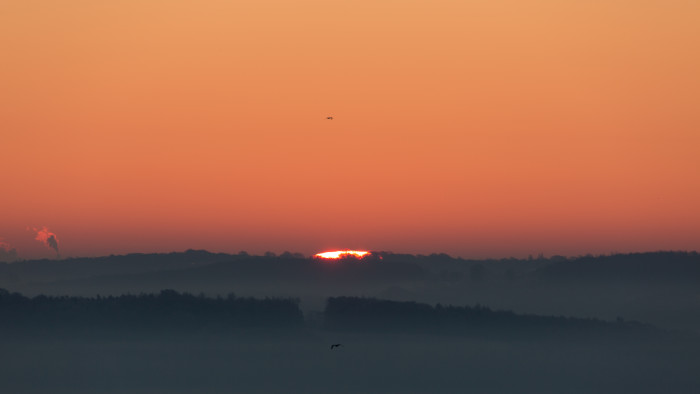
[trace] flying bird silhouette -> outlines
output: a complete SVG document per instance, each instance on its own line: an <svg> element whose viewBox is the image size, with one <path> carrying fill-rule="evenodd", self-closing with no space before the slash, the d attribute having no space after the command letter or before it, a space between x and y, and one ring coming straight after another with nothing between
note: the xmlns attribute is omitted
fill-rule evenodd
<svg viewBox="0 0 700 394"><path fill-rule="evenodd" d="M332 344L330 348L332 350L336 347L340 347L344 345L341 344L340 343L336 344Z"/></svg>
<svg viewBox="0 0 700 394"><path fill-rule="evenodd" d="M331 116L329 116L325 119L329 120L333 120L334 118Z"/></svg>

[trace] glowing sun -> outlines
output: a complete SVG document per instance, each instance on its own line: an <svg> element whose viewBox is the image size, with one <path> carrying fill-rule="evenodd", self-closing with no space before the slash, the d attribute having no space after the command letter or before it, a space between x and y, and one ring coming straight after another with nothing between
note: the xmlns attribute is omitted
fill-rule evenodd
<svg viewBox="0 0 700 394"><path fill-rule="evenodd" d="M344 257L353 256L361 258L371 253L367 251L345 250L340 251L334 251L319 253L315 254L314 257L328 259L338 259Z"/></svg>

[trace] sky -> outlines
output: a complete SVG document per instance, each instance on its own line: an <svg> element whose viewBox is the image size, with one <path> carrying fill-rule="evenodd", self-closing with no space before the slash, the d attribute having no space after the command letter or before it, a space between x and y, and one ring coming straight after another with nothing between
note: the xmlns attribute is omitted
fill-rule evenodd
<svg viewBox="0 0 700 394"><path fill-rule="evenodd" d="M0 247L15 249L19 258L84 256L197 249L254 253L291 251L308 254L335 249L377 250L423 254L442 252L467 258L669 250L700 250L700 2L688 0L241 0L138 0L98 1L5 0L0 3Z"/></svg>

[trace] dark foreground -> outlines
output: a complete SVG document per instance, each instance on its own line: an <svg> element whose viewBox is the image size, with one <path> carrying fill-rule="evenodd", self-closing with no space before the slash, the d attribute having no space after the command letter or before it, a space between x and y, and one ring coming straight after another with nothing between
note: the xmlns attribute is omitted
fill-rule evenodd
<svg viewBox="0 0 700 394"><path fill-rule="evenodd" d="M164 290L159 293L110 297L25 296L0 290L0 393L357 393L696 393L700 383L700 340L695 333L665 330L635 322L520 314L477 306L447 306L354 297L330 297L323 312L303 314L296 299L259 299L231 296L212 298ZM332 343L343 345L331 350Z"/></svg>
<svg viewBox="0 0 700 394"><path fill-rule="evenodd" d="M687 393L696 393L700 383L700 347L681 343L627 343L618 345L602 344L494 341L449 337L318 332L298 336L214 339L210 338L182 338L137 340L25 339L0 342L2 357L0 364L0 392L7 393L357 393ZM344 343L339 349L330 350L331 343Z"/></svg>

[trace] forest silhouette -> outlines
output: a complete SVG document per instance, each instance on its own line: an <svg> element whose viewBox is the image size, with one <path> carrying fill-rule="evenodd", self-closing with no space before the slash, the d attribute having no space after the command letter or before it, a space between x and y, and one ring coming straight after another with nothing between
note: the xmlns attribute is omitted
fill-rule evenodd
<svg viewBox="0 0 700 394"><path fill-rule="evenodd" d="M28 336L49 334L79 337L119 333L164 335L182 333L216 335L242 334L246 329L250 333L263 333L298 332L300 328L312 329L316 325L305 322L298 299L237 297L233 294L214 298L168 290L155 294L126 295L100 297L40 296L30 297L0 289L0 333ZM413 302L402 302L360 297L330 297L323 312L323 329L331 331L364 331L390 333L395 332L415 334L472 336L482 338L518 339L527 338L555 339L626 338L659 338L663 332L646 324L622 321L608 322L597 319L581 319L559 316L520 315L511 311L495 310L479 305L472 306L432 305Z"/></svg>
<svg viewBox="0 0 700 394"><path fill-rule="evenodd" d="M488 393L527 392L560 393L579 387L579 392L694 393L700 383L695 367L700 364L700 319L697 314L700 256L694 252L665 252L595 256L470 260L442 254L420 255L375 252L368 258L324 261L292 253L253 255L247 253L227 254L192 250L184 252L0 263L0 345L8 356L0 360L1 392L120 393L152 391L180 393L365 392L481 392Z"/></svg>
<svg viewBox="0 0 700 394"><path fill-rule="evenodd" d="M298 305L298 300L270 298L262 299L240 297L230 294L226 297L211 298L168 290L164 290L157 294L126 295L101 297L40 296L30 297L0 289L0 332L29 335L46 333L76 336L115 332L165 334L182 332L210 334L256 328L288 330L300 327L303 323L303 317Z"/></svg>

